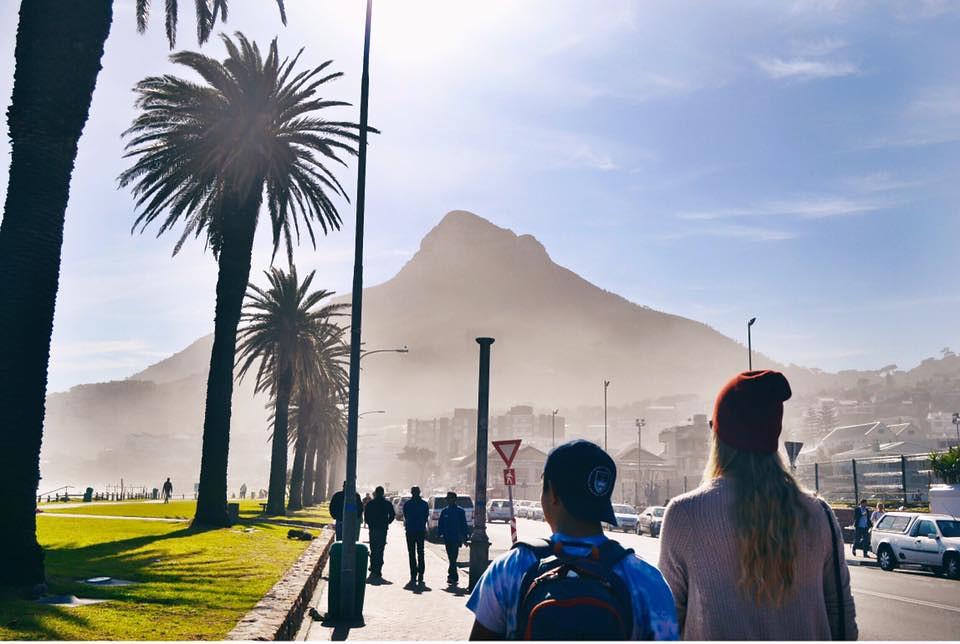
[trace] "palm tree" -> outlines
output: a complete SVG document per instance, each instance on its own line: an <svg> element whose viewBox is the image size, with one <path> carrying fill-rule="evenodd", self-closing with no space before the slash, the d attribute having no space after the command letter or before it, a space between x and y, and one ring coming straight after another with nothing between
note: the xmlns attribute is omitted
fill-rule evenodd
<svg viewBox="0 0 960 644"><path fill-rule="evenodd" d="M178 52L170 59L197 72L205 82L200 84L170 75L143 79L135 88L141 113L126 133L128 154L138 160L120 176L120 186L132 186L141 212L134 225L142 229L163 215L160 234L182 222L184 229L173 253L191 236L204 235L218 262L214 341L208 378L198 502L194 521L195 525L226 526L226 479L236 334L250 269L253 238L265 194L276 252L283 238L292 265L292 237L304 227L315 247L315 224L325 233L340 226L340 218L331 196L347 197L327 163L343 164L340 154L356 154L356 124L326 120L315 114L328 108L350 104L317 97L318 89L343 74L325 72L332 60L310 70L293 74L298 58L280 60L275 38L264 58L257 45L238 32L236 42L223 35L228 57L223 63L194 52Z"/></svg>
<svg viewBox="0 0 960 644"><path fill-rule="evenodd" d="M311 443L316 444L322 441L325 444L345 443L346 431L346 420L343 407L344 399L342 394L335 396L326 395L315 392L304 392L304 398L299 406L295 421L291 426L291 440L295 445L295 456L292 471L288 511L295 511L308 504L305 499L313 496L312 485L308 492L306 479L314 477L307 475L308 455L311 449Z"/></svg>
<svg viewBox="0 0 960 644"><path fill-rule="evenodd" d="M334 293L324 290L310 291L315 272L311 273L300 283L295 266L287 273L275 268L265 272L270 288L262 289L251 283L243 316L246 325L239 333L240 344L237 355L238 378L242 379L254 364L258 363L255 392L269 391L274 403L271 466L267 514L283 514L288 437L288 416L291 394L297 393L302 418L311 422L317 390L335 398L343 394L347 379L344 361L349 352L342 328L332 322L332 318L342 315L348 304L319 305Z"/></svg>
<svg viewBox="0 0 960 644"><path fill-rule="evenodd" d="M66 208L79 139L85 125L113 16L113 0L86 0L77 3L58 0L23 0L18 23L13 94L7 118L12 157L0 233L0 379L0 431L5 447L0 458L0 486L7 492L8 504L0 530L0 549L10 560L0 568L0 585L35 586L44 583L43 553L36 540L35 500L40 476L39 457L42 438L48 365ZM227 0L194 0L198 17L198 39L201 44L207 39L218 16L226 18ZM165 6L171 48L175 32L178 0L167 0ZM138 28L145 29L148 1L137 0ZM285 23L282 0L278 2Z"/></svg>

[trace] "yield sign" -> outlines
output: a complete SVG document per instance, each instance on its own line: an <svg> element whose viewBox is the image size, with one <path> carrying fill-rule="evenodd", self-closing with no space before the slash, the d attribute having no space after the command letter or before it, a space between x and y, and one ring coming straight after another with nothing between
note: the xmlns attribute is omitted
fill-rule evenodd
<svg viewBox="0 0 960 644"><path fill-rule="evenodd" d="M785 441L784 444L785 449L786 449L791 466L795 464L797 456L798 456L803 445L803 442L797 442Z"/></svg>
<svg viewBox="0 0 960 644"><path fill-rule="evenodd" d="M519 449L521 443L521 439L513 439L509 440L492 441L493 445L504 461L507 467L509 468L513 461Z"/></svg>

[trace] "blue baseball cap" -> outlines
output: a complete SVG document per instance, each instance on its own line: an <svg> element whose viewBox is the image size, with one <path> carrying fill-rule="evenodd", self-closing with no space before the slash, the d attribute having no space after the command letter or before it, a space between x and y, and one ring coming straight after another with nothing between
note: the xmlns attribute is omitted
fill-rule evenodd
<svg viewBox="0 0 960 644"><path fill-rule="evenodd" d="M551 485L567 510L578 519L601 521L617 527L617 522L611 501L616 479L616 466L611 457L599 446L589 441L578 439L559 445L550 452L545 463L543 476Z"/></svg>

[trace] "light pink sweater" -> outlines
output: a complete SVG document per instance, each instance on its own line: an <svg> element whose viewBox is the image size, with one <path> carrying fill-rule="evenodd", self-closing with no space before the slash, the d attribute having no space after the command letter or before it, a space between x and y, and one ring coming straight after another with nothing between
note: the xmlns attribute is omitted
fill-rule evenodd
<svg viewBox="0 0 960 644"><path fill-rule="evenodd" d="M740 566L734 528L733 481L721 478L704 484L696 490L675 499L669 504L663 523L659 566L674 595L682 637L687 640L832 640L839 634L839 603L845 602L846 639L856 640L858 635L854 603L849 585L849 573L845 560L840 528L833 514L831 531L820 503L812 496L804 495L803 502L808 511L808 520L797 540L797 564L792 588L781 605L757 604L738 590ZM831 538L837 539L841 569L841 589L836 588Z"/></svg>

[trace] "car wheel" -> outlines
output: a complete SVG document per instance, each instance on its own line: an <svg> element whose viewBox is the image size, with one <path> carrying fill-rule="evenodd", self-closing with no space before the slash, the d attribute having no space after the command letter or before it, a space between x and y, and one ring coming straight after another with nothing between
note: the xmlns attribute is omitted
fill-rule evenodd
<svg viewBox="0 0 960 644"><path fill-rule="evenodd" d="M885 545L880 547L877 555L880 568L885 571L892 571L898 566L892 549L888 546Z"/></svg>
<svg viewBox="0 0 960 644"><path fill-rule="evenodd" d="M960 579L960 556L953 554L949 554L944 558L943 573L947 578L955 580Z"/></svg>

